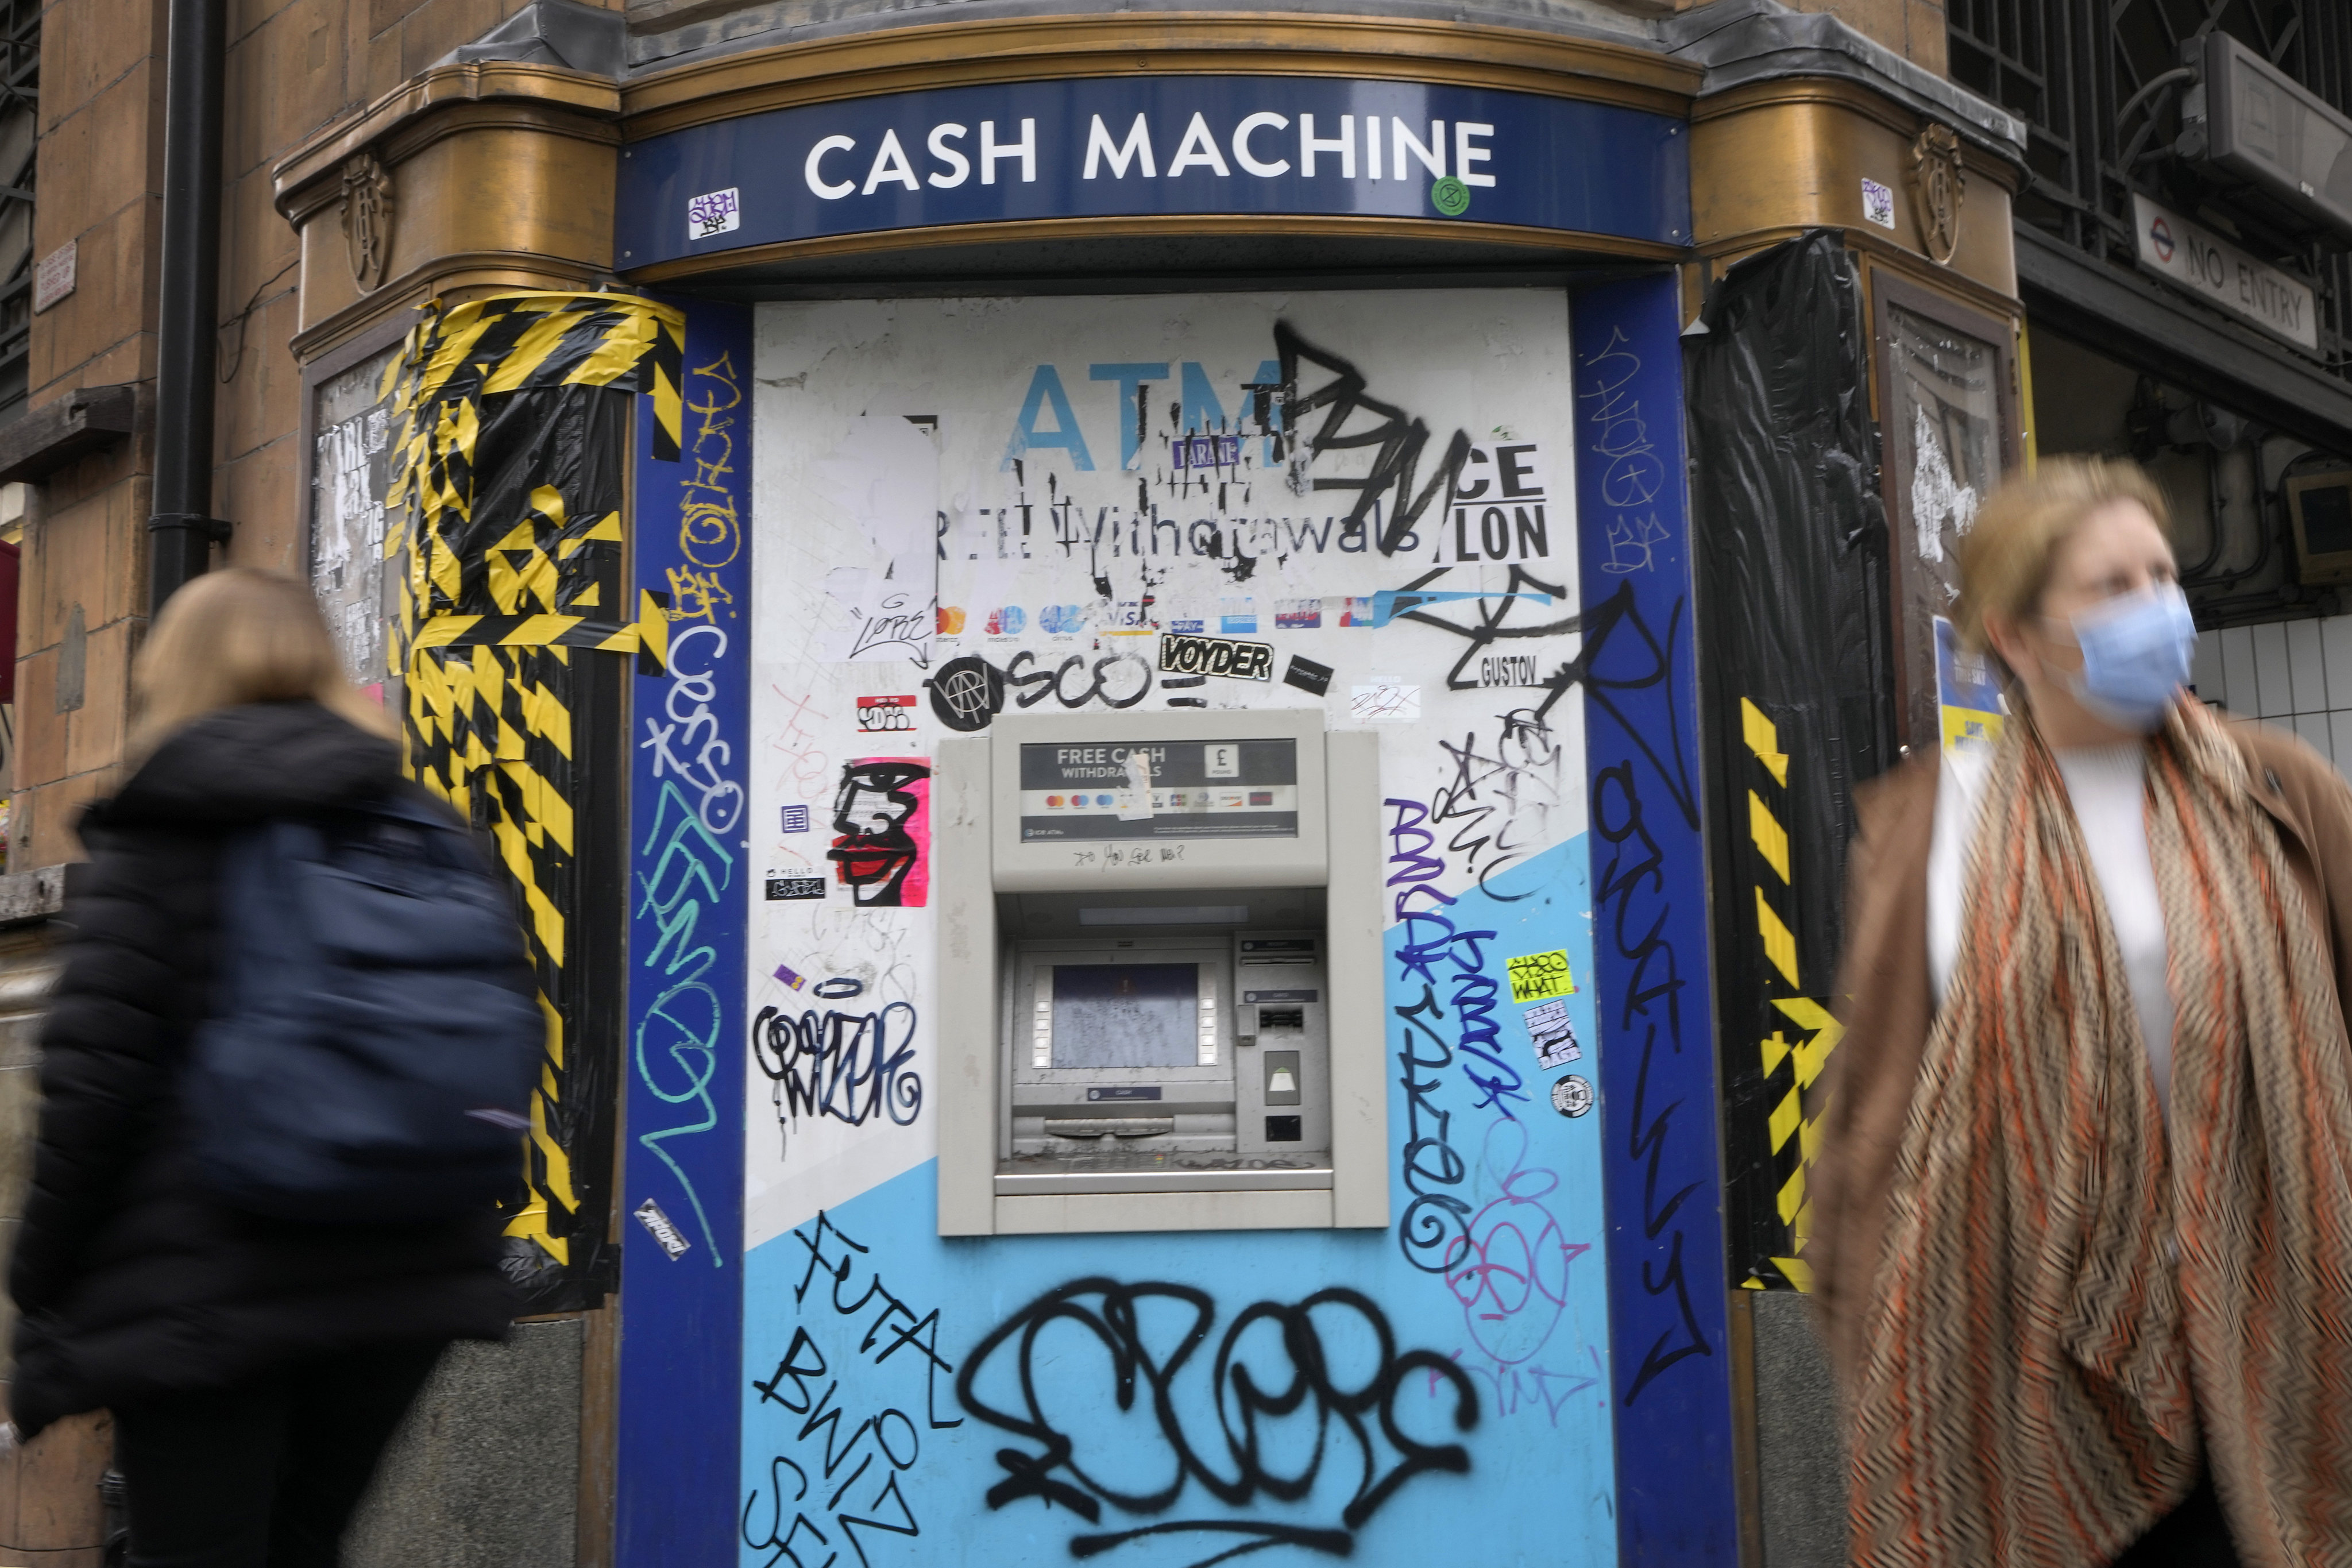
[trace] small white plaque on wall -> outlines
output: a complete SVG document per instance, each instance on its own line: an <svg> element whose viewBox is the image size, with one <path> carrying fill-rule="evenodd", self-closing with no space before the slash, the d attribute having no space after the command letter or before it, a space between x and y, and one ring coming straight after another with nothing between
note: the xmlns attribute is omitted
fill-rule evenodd
<svg viewBox="0 0 2352 1568"><path fill-rule="evenodd" d="M78 241L69 241L39 260L36 270L33 308L36 314L46 310L76 291Z"/></svg>

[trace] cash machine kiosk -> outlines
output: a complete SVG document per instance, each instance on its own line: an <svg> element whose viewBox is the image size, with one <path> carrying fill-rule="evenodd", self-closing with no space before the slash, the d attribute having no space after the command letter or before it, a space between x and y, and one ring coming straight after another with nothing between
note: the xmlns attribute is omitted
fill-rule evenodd
<svg viewBox="0 0 2352 1568"><path fill-rule="evenodd" d="M940 1225L941 1235L1381 1226L1387 1224L1377 734L1326 731L1321 708L1001 716L987 732L941 742L934 781L933 871L942 986Z"/></svg>

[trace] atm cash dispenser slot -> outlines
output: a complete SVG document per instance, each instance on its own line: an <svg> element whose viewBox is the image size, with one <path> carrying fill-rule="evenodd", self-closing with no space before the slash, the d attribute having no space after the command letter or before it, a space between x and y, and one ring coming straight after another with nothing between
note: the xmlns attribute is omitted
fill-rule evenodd
<svg viewBox="0 0 2352 1568"><path fill-rule="evenodd" d="M1328 1046L1323 1010L1322 934L1300 922L1320 918L1325 895L1317 889L1221 890L1199 901L1106 900L1102 895L1004 895L999 901L1003 928L1024 934L1014 946L1011 1016L1003 1047L1012 1086L1000 1175L1020 1187L1070 1174L1153 1173L1169 1182L1250 1171L1306 1173L1328 1170ZM1079 936L1088 927L1121 935Z"/></svg>

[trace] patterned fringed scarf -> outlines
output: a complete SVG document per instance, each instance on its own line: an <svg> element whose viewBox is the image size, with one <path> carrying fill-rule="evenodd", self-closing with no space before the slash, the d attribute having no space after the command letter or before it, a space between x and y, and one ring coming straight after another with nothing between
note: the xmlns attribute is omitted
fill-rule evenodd
<svg viewBox="0 0 2352 1568"><path fill-rule="evenodd" d="M1904 1134L1851 1426L1853 1558L1857 1564L2076 1568L2107 1563L2182 1499L2209 1462L2243 1561L2262 1568L2352 1563L2352 1073L2333 973L2267 816L2249 795L2242 756L2210 713L2184 703L2150 746L2146 826L2166 926L2176 1020L2169 1150L2119 951L2059 771L2028 721L2013 721L1988 777L1971 847L1961 941L1948 999L1934 1023Z"/></svg>

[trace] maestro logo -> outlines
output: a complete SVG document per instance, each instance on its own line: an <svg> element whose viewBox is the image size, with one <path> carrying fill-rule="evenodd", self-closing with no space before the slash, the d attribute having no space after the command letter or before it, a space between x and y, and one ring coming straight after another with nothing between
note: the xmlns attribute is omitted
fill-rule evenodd
<svg viewBox="0 0 2352 1568"><path fill-rule="evenodd" d="M1467 185L1458 178L1448 176L1435 181L1431 187L1430 197L1433 205L1443 214L1450 217L1458 216L1466 211L1470 204L1470 194Z"/></svg>
<svg viewBox="0 0 2352 1568"><path fill-rule="evenodd" d="M2149 231L2149 237L2159 261L2168 263L2173 256L2177 245L2167 219L2159 216L2153 220Z"/></svg>

